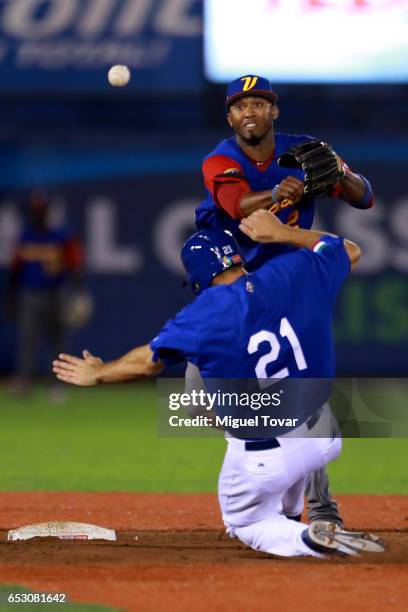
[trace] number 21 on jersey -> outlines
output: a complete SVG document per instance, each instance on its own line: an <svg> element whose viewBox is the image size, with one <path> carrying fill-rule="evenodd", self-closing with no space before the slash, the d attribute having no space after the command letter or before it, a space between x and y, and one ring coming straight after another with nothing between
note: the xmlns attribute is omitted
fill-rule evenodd
<svg viewBox="0 0 408 612"><path fill-rule="evenodd" d="M248 353L253 354L257 352L261 343L266 342L270 345L270 351L266 354L260 357L255 368L256 375L259 380L259 384L260 388L265 388L274 383L270 379L281 379L289 376L289 369L285 367L268 377L266 370L268 365L278 359L281 347L279 340L275 333L267 330L261 330L251 336L247 347ZM305 370L307 365L300 343L296 334L288 319L285 317L281 319L279 333L282 338L287 338L292 348L298 370Z"/></svg>

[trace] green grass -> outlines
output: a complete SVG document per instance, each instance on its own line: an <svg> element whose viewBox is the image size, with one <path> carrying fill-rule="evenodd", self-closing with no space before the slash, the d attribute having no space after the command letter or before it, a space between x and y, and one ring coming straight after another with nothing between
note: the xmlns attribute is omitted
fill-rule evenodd
<svg viewBox="0 0 408 612"><path fill-rule="evenodd" d="M374 438L370 439L343 439L343 449L339 458L330 465L329 469L332 491L336 493L394 494L408 494L408 481L406 471L408 463L408 442L406 438L399 438L387 439Z"/></svg>
<svg viewBox="0 0 408 612"><path fill-rule="evenodd" d="M109 491L210 491L215 490L223 453L223 439L177 439L157 437L155 385L140 385L113 386L89 389L70 388L68 401L61 405L50 405L44 388L39 388L31 398L16 400L0 392L0 464L0 490Z"/></svg>
<svg viewBox="0 0 408 612"><path fill-rule="evenodd" d="M0 491L26 491L41 490L181 492L204 492L216 490L218 473L221 466L225 443L221 438L165 438L157 436L156 407L156 392L154 384L133 384L121 387L109 386L87 389L69 388L68 400L62 405L50 405L45 389L39 387L31 397L24 400L16 400L0 390ZM406 466L408 462L408 445L406 439L345 439L343 453L330 469L333 491L347 493L408 493Z"/></svg>

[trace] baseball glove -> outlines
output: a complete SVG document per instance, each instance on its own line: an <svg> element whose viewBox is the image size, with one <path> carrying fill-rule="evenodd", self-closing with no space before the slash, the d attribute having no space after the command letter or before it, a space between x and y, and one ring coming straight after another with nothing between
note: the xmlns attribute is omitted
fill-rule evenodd
<svg viewBox="0 0 408 612"><path fill-rule="evenodd" d="M278 163L281 167L296 168L302 168L305 173L305 187L304 192L313 196L320 197L328 196L337 183L344 175L344 171L343 162L332 149L329 144L317 140L309 141L293 146L278 158Z"/></svg>
<svg viewBox="0 0 408 612"><path fill-rule="evenodd" d="M94 309L94 303L91 294L83 289L74 292L66 298L63 306L62 315L63 324L68 328L72 330L80 329L86 325L92 317Z"/></svg>

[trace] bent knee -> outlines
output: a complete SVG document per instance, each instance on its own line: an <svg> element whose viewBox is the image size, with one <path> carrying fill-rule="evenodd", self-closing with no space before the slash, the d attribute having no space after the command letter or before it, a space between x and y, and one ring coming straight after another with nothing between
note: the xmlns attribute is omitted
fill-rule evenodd
<svg viewBox="0 0 408 612"><path fill-rule="evenodd" d="M331 443L327 453L327 461L330 462L336 459L337 459L341 452L342 448L342 439L340 438L334 438Z"/></svg>

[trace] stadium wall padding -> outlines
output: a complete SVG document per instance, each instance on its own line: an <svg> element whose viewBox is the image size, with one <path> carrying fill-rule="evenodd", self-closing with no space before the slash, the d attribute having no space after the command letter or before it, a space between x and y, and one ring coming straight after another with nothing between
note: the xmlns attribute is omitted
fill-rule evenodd
<svg viewBox="0 0 408 612"><path fill-rule="evenodd" d="M200 168L202 158L209 152L204 146L138 148L137 143L117 143L107 137L105 142L76 144L18 145L0 148L3 171L0 183L0 300L4 297L8 261L24 215L24 202L28 189L36 187L46 188L51 196L55 221L64 221L83 240L86 252L85 278L96 304L95 314L88 326L68 339L67 349L76 353L85 347L108 360L154 337L162 324L192 298L188 290L182 287L182 276L178 253L184 238L194 230L194 208L204 196ZM406 279L408 268L408 188L406 180L407 147L402 143L388 143L389 150L377 148L370 141L340 142L342 154L351 166L371 179L376 195L376 207L369 211L354 210L343 202L326 200L319 202L315 226L346 236L361 244L364 254L358 272L352 276L343 290L337 306L335 321L339 373L349 375L402 375L408 373L408 286ZM9 372L15 362L16 328L2 318L0 322L0 372Z"/></svg>

